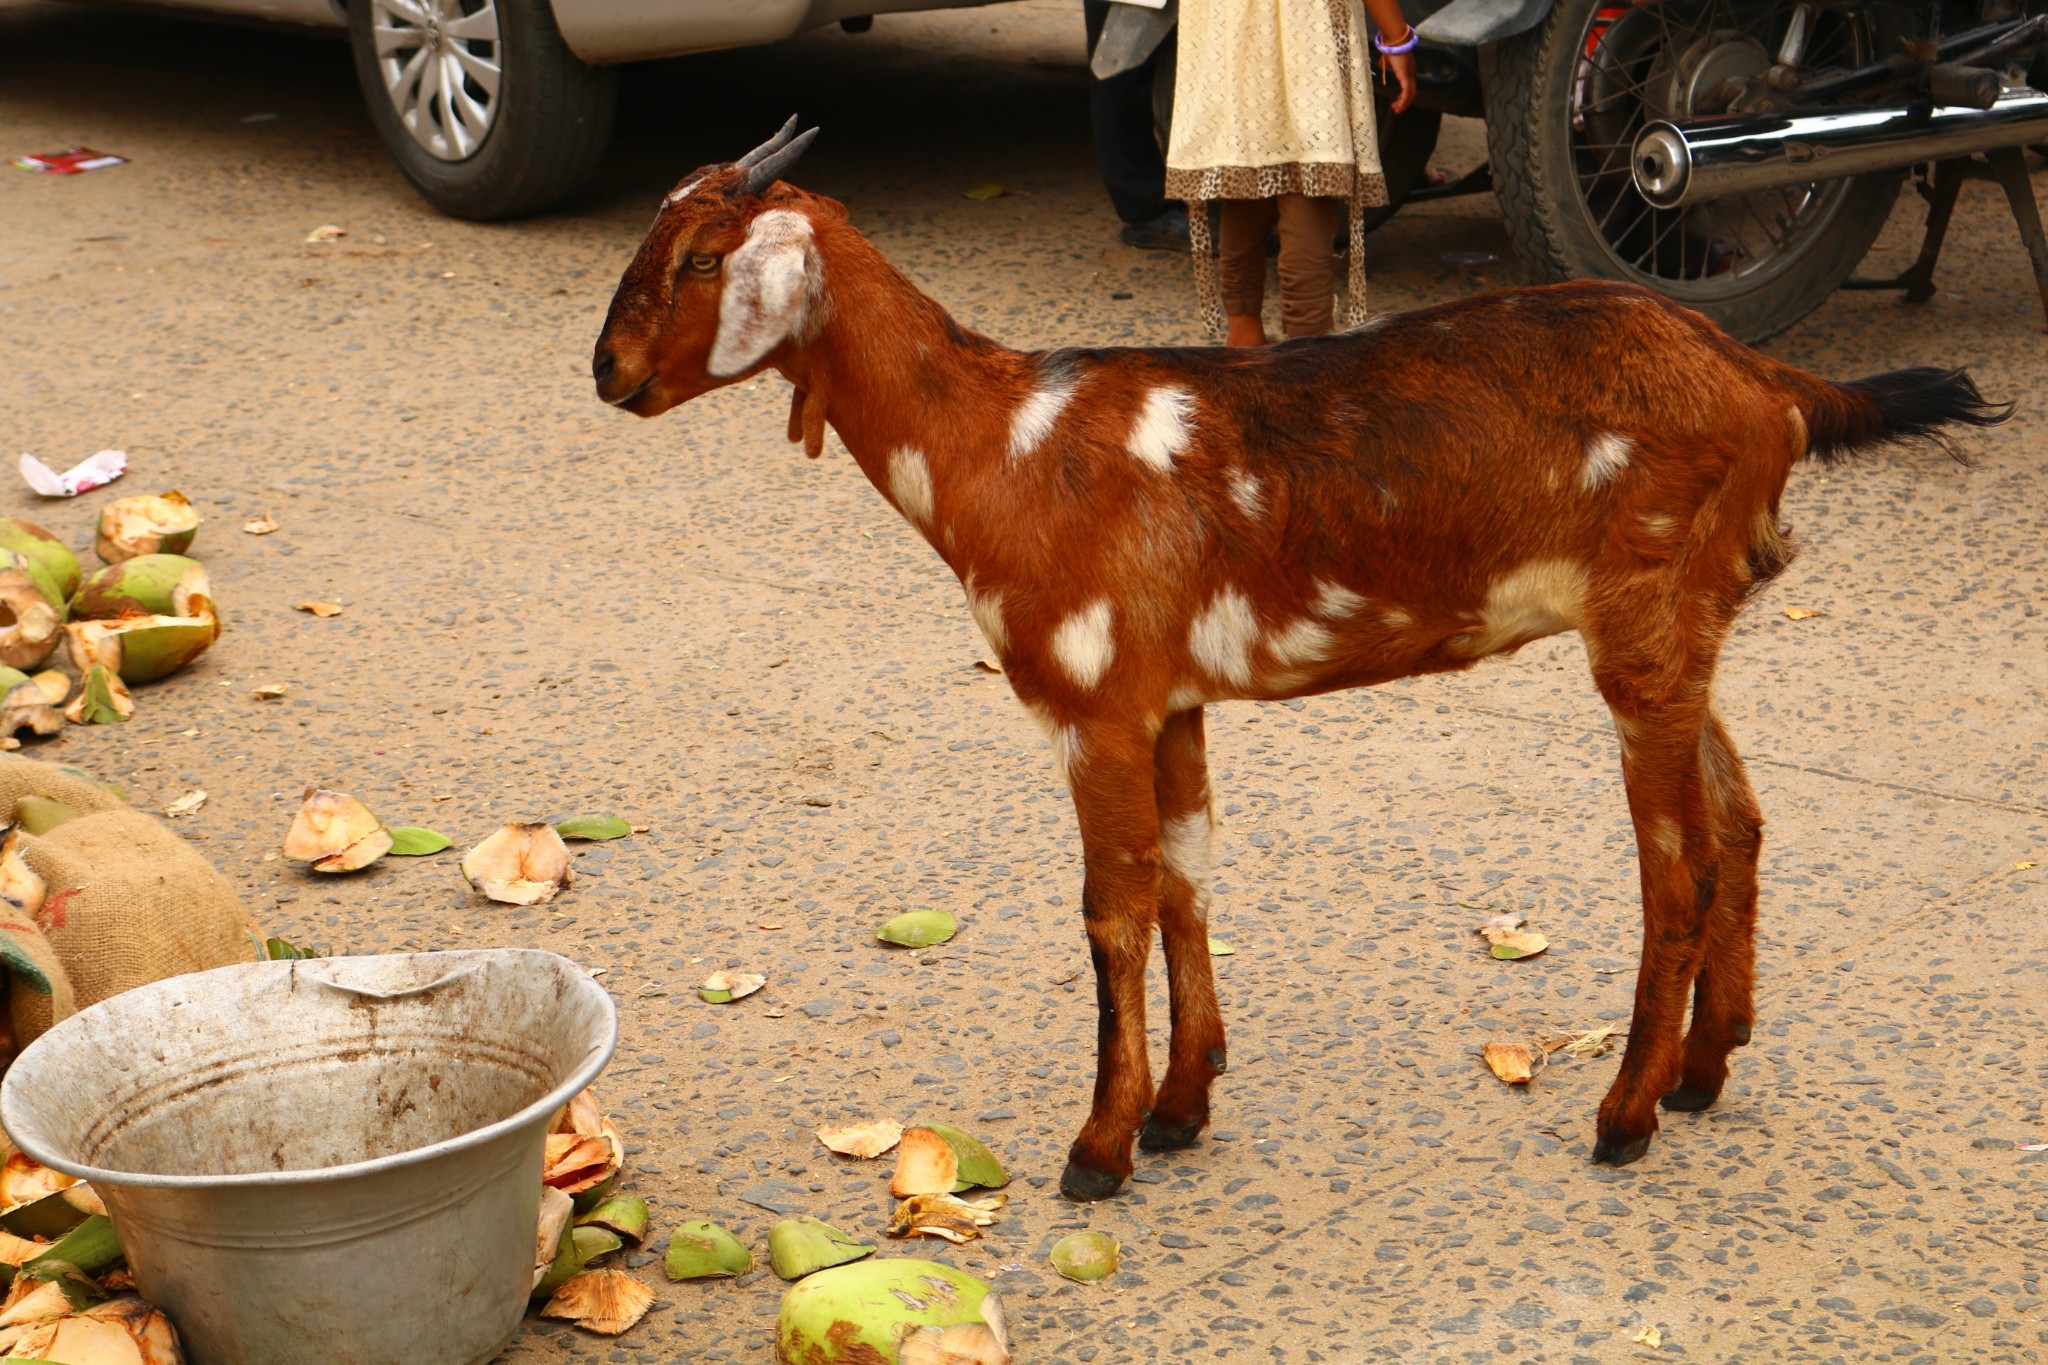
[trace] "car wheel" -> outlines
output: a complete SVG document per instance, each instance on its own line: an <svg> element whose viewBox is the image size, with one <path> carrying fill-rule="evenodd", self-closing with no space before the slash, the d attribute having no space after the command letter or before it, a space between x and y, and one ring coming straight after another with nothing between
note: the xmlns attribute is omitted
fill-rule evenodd
<svg viewBox="0 0 2048 1365"><path fill-rule="evenodd" d="M616 70L585 65L564 46L547 0L349 0L349 29L357 73L377 130L408 180L434 205L455 218L495 220L539 212L566 200L595 168L609 136L617 99Z"/></svg>

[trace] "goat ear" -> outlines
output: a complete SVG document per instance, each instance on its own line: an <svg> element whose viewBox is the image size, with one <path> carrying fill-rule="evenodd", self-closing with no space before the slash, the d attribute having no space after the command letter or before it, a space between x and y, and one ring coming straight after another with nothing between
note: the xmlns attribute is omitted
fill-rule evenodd
<svg viewBox="0 0 2048 1365"><path fill-rule="evenodd" d="M778 345L804 329L819 283L810 222L801 213L778 209L755 217L744 243L727 257L715 339L706 366L713 378L732 378L753 366Z"/></svg>

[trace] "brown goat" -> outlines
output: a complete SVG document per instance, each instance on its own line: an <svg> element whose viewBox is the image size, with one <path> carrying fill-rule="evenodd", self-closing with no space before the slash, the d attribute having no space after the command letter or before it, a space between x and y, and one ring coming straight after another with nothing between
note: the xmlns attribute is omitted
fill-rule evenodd
<svg viewBox="0 0 2048 1365"><path fill-rule="evenodd" d="M1615 724L1639 859L1645 931L1627 1053L1599 1111L1594 1159L1620 1165L1641 1156L1657 1126L1656 1109L1701 1110L1722 1091L1731 1050L1750 1039L1760 811L1710 695L1718 651L1739 610L1793 555L1777 506L1793 464L2003 418L1961 373L1918 368L1837 385L1766 358L1657 294L1606 281L1504 291L1385 318L1351 333L1252 350L1143 348L1017 352L963 329L891 267L834 203L776 180L805 142L785 131L741 163L700 169L668 196L614 297L593 361L599 396L644 417L771 367L797 386L789 433L817 456L828 420L866 475L962 579L969 606L1023 705L1045 728L1070 785L1084 842L1083 908L1101 1010L1094 1100L1061 1182L1071 1198L1105 1198L1130 1175L1134 1131L1148 1150L1189 1146L1208 1121L1211 1084L1226 1062L1205 931L1212 822L1202 708L1213 700L1290 698L1468 666L1538 638L1577 629ZM1170 1061L1156 1094L1146 1054L1144 972L1156 924L1164 937L1172 1015Z"/></svg>

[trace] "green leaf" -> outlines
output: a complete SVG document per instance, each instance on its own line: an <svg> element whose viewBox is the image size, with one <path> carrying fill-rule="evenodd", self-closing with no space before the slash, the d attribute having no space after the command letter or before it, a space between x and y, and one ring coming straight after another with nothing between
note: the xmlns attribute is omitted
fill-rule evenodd
<svg viewBox="0 0 2048 1365"><path fill-rule="evenodd" d="M987 182L969 188L963 191L964 197L981 202L986 202L1008 194L1007 187L997 182Z"/></svg>
<svg viewBox="0 0 2048 1365"><path fill-rule="evenodd" d="M631 833L631 827L626 821L613 817L586 816L567 820L557 825L556 830L563 839L599 841L621 838Z"/></svg>
<svg viewBox="0 0 2048 1365"><path fill-rule="evenodd" d="M280 937L271 937L265 943L265 960L276 961L288 961L314 959L321 956L320 952L314 949L299 947Z"/></svg>
<svg viewBox="0 0 2048 1365"><path fill-rule="evenodd" d="M1234 946L1210 936L1208 940L1208 950L1211 956L1215 957L1235 955L1237 951Z"/></svg>
<svg viewBox="0 0 2048 1365"><path fill-rule="evenodd" d="M437 832L420 827L400 826L389 829L394 843L388 853L395 856L422 856L443 851L451 846L451 839Z"/></svg>

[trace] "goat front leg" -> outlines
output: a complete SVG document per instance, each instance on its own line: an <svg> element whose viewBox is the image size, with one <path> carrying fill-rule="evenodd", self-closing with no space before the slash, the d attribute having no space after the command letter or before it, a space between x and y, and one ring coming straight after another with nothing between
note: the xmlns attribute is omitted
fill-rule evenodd
<svg viewBox="0 0 2048 1365"><path fill-rule="evenodd" d="M1159 913L1170 984L1172 1026L1169 1064L1151 1112L1140 1134L1139 1145L1150 1152L1190 1147L1209 1120L1211 1086L1226 1064L1224 1032L1217 1004L1206 916L1210 898L1213 824L1207 770L1203 711L1197 707L1168 717L1157 740L1154 762L1154 783L1162 856L1159 890Z"/></svg>
<svg viewBox="0 0 2048 1365"><path fill-rule="evenodd" d="M1754 946L1757 911L1757 872L1764 822L1740 758L1718 714L1710 714L1700 744L1702 783L1718 846L1714 898L1708 913L1705 953L1695 984L1691 1024L1686 1037L1681 1083L1661 1099L1665 1109L1684 1113L1702 1110L1716 1102L1727 1079L1729 1053L1750 1041L1754 1018Z"/></svg>
<svg viewBox="0 0 2048 1365"><path fill-rule="evenodd" d="M1593 1160L1620 1167L1642 1157L1657 1129L1656 1104L1679 1081L1684 1011L1704 954L1709 911L1716 894L1715 850L1701 777L1700 748L1706 712L1705 701L1643 701L1612 680L1601 680L1623 742L1623 771L1637 840L1643 913L1643 942L1629 1037L1619 1073L1600 1106Z"/></svg>
<svg viewBox="0 0 2048 1365"><path fill-rule="evenodd" d="M1060 1184L1064 1195L1092 1202L1116 1194L1132 1171L1132 1138L1153 1099L1145 1027L1145 974L1157 912L1161 855L1153 783L1153 737L1147 728L1098 725L1075 728L1067 740L1068 773L1082 835L1085 868L1082 906L1098 990L1098 1064L1091 1112L1073 1146Z"/></svg>

